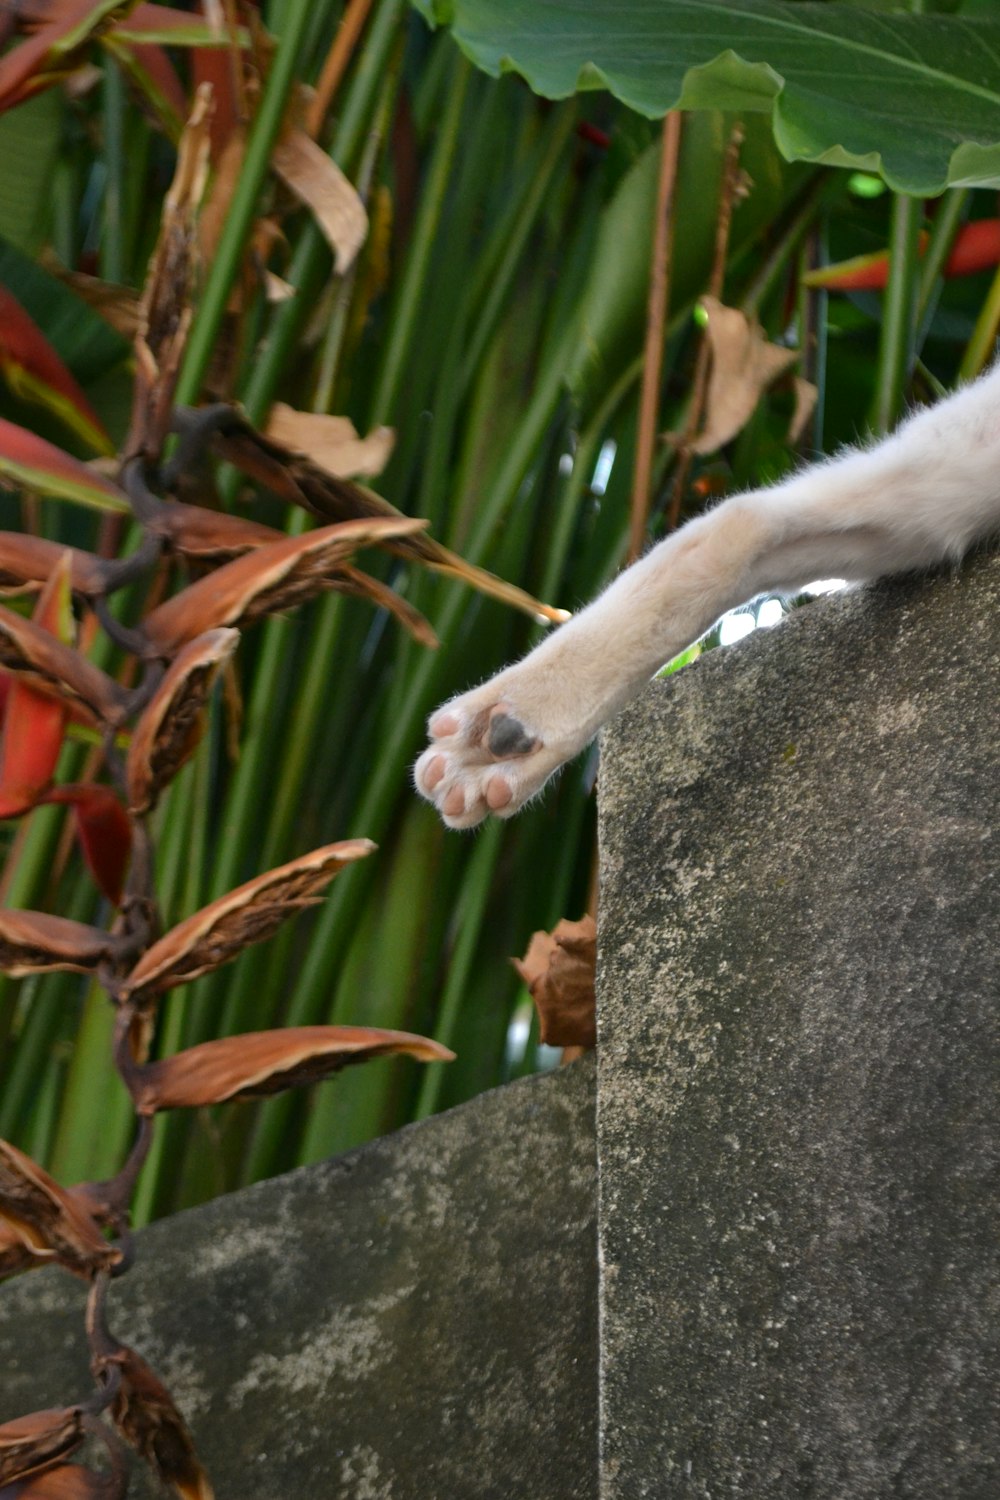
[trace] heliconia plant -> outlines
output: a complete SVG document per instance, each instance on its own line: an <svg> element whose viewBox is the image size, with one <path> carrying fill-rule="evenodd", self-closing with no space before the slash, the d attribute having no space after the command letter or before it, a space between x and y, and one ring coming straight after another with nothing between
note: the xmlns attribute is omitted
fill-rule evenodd
<svg viewBox="0 0 1000 1500"><path fill-rule="evenodd" d="M0 819L20 819L42 805L68 808L83 859L105 903L106 927L43 911L0 909L0 970L17 977L63 970L93 976L113 1007L113 1061L136 1119L133 1147L113 1178L63 1186L18 1147L0 1140L0 1277L53 1264L88 1282L86 1325L95 1390L81 1401L0 1425L0 1496L118 1496L128 1484L122 1441L138 1452L177 1495L205 1500L213 1493L182 1416L160 1378L111 1329L108 1291L130 1261L129 1201L151 1145L155 1115L268 1096L325 1079L346 1067L391 1054L439 1064L454 1056L446 1046L404 1030L368 1026L303 1025L231 1035L153 1057L151 1050L173 990L228 963L320 900L336 875L376 850L371 840L356 837L328 844L255 876L163 932L157 903L154 820L162 799L204 735L214 692L249 626L331 590L369 598L428 648L437 642L425 619L388 585L355 566L357 551L375 546L462 578L539 616L557 614L427 539L424 522L402 516L377 496L276 438L261 434L229 403L194 410L175 405L174 390L187 334L208 143L205 101L200 95L185 136L141 307L132 418L126 453L113 477L10 421L0 420L0 480L36 495L130 518L138 540L124 557L112 557L14 532L0 534L0 646L3 724L0 746ZM209 446L322 524L289 536L257 521L190 504L188 478ZM94 6L53 5L39 9L39 29L0 65L9 103L32 87L31 57L56 70L73 65L96 14ZM16 315L0 339L0 363L17 359L50 409L100 452L104 433L79 392L49 356ZM59 779L64 746L75 730L97 742L83 779ZM167 10L139 5L127 17L129 25L180 25ZM122 664L113 672L95 664L87 650L100 633ZM95 1438L105 1447L107 1468L98 1473L79 1460L78 1450ZM162 597L171 559L198 574ZM145 598L126 617L110 603L129 586Z"/></svg>

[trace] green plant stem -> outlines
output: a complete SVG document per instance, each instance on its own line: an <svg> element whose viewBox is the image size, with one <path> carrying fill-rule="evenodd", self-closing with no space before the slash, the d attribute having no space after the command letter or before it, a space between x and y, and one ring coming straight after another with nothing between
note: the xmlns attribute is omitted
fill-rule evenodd
<svg viewBox="0 0 1000 1500"><path fill-rule="evenodd" d="M395 409L405 356L411 345L414 325L427 280L427 270L452 173L471 66L463 57L456 66L444 116L437 134L433 164L424 192L398 301L391 319L389 337L371 410L372 424L383 424L391 420Z"/></svg>
<svg viewBox="0 0 1000 1500"><path fill-rule="evenodd" d="M972 336L966 348L959 368L958 377L960 384L976 377L994 355L1000 321L1000 270L998 268L976 322Z"/></svg>
<svg viewBox="0 0 1000 1500"><path fill-rule="evenodd" d="M890 268L884 303L876 388L872 414L872 427L878 435L889 431L902 410L915 352L915 337L919 234L922 216L922 204L919 200L898 193L893 200L890 233Z"/></svg>
<svg viewBox="0 0 1000 1500"><path fill-rule="evenodd" d="M121 283L125 278L125 252L124 201L125 160L124 141L126 98L121 71L117 63L106 53L103 74L103 108L102 113L105 172L104 209L99 254L101 277L113 283Z"/></svg>
<svg viewBox="0 0 1000 1500"><path fill-rule="evenodd" d="M480 834L462 886L461 901L457 916L458 937L438 1011L433 1038L447 1047L454 1041L459 1012L468 992L473 964L501 847L501 825L494 821ZM413 1119L425 1119L438 1109L446 1064L432 1063L424 1068Z"/></svg>

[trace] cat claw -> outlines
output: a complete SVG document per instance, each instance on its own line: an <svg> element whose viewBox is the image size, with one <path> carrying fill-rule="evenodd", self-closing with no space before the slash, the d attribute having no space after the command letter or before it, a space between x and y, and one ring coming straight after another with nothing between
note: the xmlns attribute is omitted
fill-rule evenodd
<svg viewBox="0 0 1000 1500"><path fill-rule="evenodd" d="M427 726L432 743L414 765L414 782L419 793L434 804L446 825L458 829L474 827L490 814L504 818L513 815L537 792L559 762L546 754L542 740L517 715L510 704L502 700L477 709L474 704L457 701L435 712Z"/></svg>

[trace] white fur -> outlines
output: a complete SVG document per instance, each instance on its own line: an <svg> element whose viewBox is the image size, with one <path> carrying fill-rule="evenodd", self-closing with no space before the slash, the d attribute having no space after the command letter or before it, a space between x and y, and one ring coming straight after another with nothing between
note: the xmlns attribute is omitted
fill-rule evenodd
<svg viewBox="0 0 1000 1500"><path fill-rule="evenodd" d="M957 558L978 538L1000 527L1000 365L933 408L921 409L878 445L847 451L774 487L731 498L677 531L616 579L598 598L518 663L436 711L429 721L430 746L415 763L415 784L452 828L472 827L492 812L506 818L521 808L557 769L590 741L602 724L632 698L661 666L710 627L722 613L759 593L796 590L817 577L869 579Z"/></svg>

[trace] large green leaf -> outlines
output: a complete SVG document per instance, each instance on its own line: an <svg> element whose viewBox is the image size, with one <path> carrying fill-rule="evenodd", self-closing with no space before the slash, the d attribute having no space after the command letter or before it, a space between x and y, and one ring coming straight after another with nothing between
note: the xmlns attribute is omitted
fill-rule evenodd
<svg viewBox="0 0 1000 1500"><path fill-rule="evenodd" d="M492 75L515 70L541 95L560 99L580 89L606 88L635 110L655 118L674 107L770 112L778 147L787 158L877 170L899 191L930 196L952 185L1000 186L1000 18L875 13L845 5L777 0L637 0L611 6L606 0L412 0L430 22L450 24L456 41L474 62Z"/></svg>

